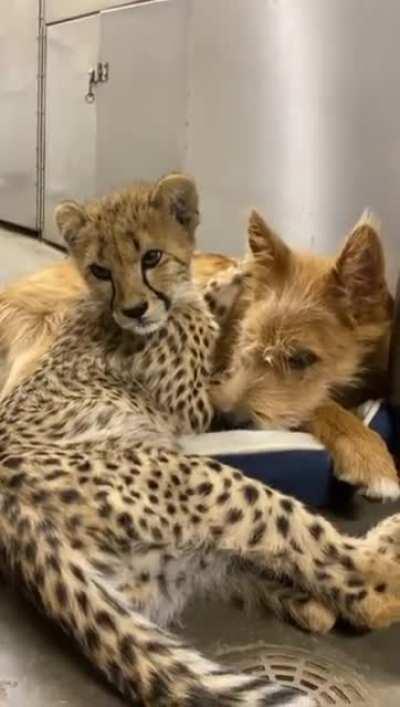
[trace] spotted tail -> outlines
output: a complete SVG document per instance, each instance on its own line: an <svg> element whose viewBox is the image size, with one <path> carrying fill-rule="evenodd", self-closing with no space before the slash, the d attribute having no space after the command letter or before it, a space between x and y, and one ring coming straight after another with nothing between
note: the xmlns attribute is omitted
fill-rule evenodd
<svg viewBox="0 0 400 707"><path fill-rule="evenodd" d="M310 707L316 702L291 689L272 684L264 679L230 671L208 660L173 636L151 623L126 603L123 596L108 585L106 576L93 569L81 550L71 545L51 517L51 509L48 514L20 501L14 493L0 494L0 539L9 567L22 581L50 618L58 622L78 642L89 659L126 698L128 703L148 707L257 707L272 705Z"/></svg>

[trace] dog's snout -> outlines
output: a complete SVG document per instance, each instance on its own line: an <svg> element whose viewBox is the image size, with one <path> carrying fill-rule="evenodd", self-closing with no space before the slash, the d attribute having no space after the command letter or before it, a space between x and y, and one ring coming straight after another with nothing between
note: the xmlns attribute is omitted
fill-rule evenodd
<svg viewBox="0 0 400 707"><path fill-rule="evenodd" d="M139 319L144 316L148 308L148 302L144 301L130 308L123 309L122 312L125 316L134 319Z"/></svg>

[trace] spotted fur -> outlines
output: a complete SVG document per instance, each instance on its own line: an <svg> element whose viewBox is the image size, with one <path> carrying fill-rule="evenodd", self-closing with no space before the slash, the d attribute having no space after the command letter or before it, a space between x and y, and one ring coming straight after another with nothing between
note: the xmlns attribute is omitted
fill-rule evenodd
<svg viewBox="0 0 400 707"><path fill-rule="evenodd" d="M86 206L65 205L58 211L58 222L89 286L89 293L79 300L64 322L57 340L36 371L4 400L0 412L0 540L9 568L20 577L34 599L77 641L86 655L131 704L156 707L217 707L314 704L313 699L252 675L244 675L211 662L166 631L166 626L195 592L219 591L222 597L266 605L308 629L328 630L339 614L355 625L378 626L390 623L400 615L400 573L396 556L400 539L398 515L360 540L342 536L328 522L309 513L302 504L243 476L239 471L210 459L182 454L177 443L177 434L207 430L212 413L208 394L209 364L218 330L207 306L190 283L190 265L197 200L194 184L180 175L159 183L121 193ZM152 327L139 333L119 315L125 296L154 297L141 276L140 263L145 251L163 248L164 273L151 273L152 281L170 300L168 309L152 301ZM100 283L92 279L92 262L110 271L112 279ZM180 251L178 268L174 260L178 242Z"/></svg>

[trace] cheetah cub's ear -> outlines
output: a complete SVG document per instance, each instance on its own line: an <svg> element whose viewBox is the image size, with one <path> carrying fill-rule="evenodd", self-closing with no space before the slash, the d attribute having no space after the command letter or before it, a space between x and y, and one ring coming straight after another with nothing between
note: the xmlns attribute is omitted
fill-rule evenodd
<svg viewBox="0 0 400 707"><path fill-rule="evenodd" d="M55 210L55 218L58 228L66 243L70 246L76 241L79 232L86 222L86 214L84 206L74 201L65 201L58 205Z"/></svg>
<svg viewBox="0 0 400 707"><path fill-rule="evenodd" d="M156 185L153 194L152 200L154 205L158 208L164 209L185 229L192 240L194 239L194 232L199 222L198 199L198 195L195 183L193 179L187 175L176 173L172 173L160 179Z"/></svg>

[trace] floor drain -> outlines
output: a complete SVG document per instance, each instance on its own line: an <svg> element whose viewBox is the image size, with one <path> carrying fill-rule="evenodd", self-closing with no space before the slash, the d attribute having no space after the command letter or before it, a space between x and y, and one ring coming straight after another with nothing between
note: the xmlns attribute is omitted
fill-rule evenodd
<svg viewBox="0 0 400 707"><path fill-rule="evenodd" d="M297 688L305 694L313 694L321 707L327 707L331 705L362 705L366 707L376 707L376 703L371 694L371 688L362 682L356 675L336 664L316 657L311 653L299 649L262 643L245 646L219 648L216 655L220 660L233 665L238 665L244 671L254 674L267 675L270 680L286 686L290 685Z"/></svg>

